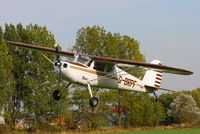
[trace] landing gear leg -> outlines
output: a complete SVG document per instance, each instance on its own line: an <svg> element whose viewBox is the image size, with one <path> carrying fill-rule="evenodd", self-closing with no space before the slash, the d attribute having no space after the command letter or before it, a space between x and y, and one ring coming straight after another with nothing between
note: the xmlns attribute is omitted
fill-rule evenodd
<svg viewBox="0 0 200 134"><path fill-rule="evenodd" d="M60 90L56 90L53 92L53 96L54 100L58 100L57 101L61 99L62 95L61 91ZM73 83L69 83L66 88L67 88Z"/></svg>
<svg viewBox="0 0 200 134"><path fill-rule="evenodd" d="M158 101L158 97L156 93L154 91L153 93L156 99L156 103Z"/></svg>
<svg viewBox="0 0 200 134"><path fill-rule="evenodd" d="M91 99L90 97L89 103L91 107L96 107L98 104L99 99L95 96L93 96L90 84L88 82L87 84L90 95Z"/></svg>
<svg viewBox="0 0 200 134"><path fill-rule="evenodd" d="M67 88L73 83L67 83L69 84L65 87Z"/></svg>

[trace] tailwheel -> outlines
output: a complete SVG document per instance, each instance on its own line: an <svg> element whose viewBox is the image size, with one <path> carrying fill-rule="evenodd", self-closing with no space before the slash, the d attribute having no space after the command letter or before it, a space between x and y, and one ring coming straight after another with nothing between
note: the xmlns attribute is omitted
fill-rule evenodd
<svg viewBox="0 0 200 134"><path fill-rule="evenodd" d="M156 93L154 91L153 93L156 99L156 103L158 101L158 97Z"/></svg>
<svg viewBox="0 0 200 134"><path fill-rule="evenodd" d="M99 99L98 98L94 96L95 97L90 98L89 103L91 107L96 107L98 104Z"/></svg>
<svg viewBox="0 0 200 134"><path fill-rule="evenodd" d="M62 95L60 90L55 90L53 93L53 98L58 101L59 100L61 99L61 95Z"/></svg>

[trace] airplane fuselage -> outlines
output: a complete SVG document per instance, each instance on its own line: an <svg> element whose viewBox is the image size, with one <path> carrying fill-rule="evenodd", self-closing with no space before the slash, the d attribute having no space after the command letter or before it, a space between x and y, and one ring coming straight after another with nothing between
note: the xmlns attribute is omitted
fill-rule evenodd
<svg viewBox="0 0 200 134"><path fill-rule="evenodd" d="M65 61L61 61L61 68L60 66L62 76L72 83L76 83L84 85L86 85L89 83L91 86L96 87L104 88L115 89L127 90L134 91L147 92L147 90L145 87L143 82L139 79L133 76L114 65L112 71L108 72L104 71L96 71L98 70L94 69L94 65L88 66L77 62ZM57 71L59 71L59 68L56 68Z"/></svg>

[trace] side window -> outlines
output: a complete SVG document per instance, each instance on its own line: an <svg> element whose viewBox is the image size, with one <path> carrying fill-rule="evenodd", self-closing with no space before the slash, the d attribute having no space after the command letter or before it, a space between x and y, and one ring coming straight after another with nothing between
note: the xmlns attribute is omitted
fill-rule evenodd
<svg viewBox="0 0 200 134"><path fill-rule="evenodd" d="M94 70L95 68L96 70L104 72L105 68L105 66L106 64L99 62L95 62L94 66Z"/></svg>
<svg viewBox="0 0 200 134"><path fill-rule="evenodd" d="M67 68L68 65L65 63L63 65L64 68Z"/></svg>
<svg viewBox="0 0 200 134"><path fill-rule="evenodd" d="M112 72L113 70L113 65L111 64L107 64L106 72Z"/></svg>

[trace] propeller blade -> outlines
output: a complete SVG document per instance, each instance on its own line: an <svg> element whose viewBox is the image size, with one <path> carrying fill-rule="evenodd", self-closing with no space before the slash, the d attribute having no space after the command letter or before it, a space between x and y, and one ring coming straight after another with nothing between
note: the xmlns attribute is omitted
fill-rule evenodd
<svg viewBox="0 0 200 134"><path fill-rule="evenodd" d="M56 48L56 52L55 50L56 54L56 59L59 63L60 61L60 54L58 49L58 45Z"/></svg>

